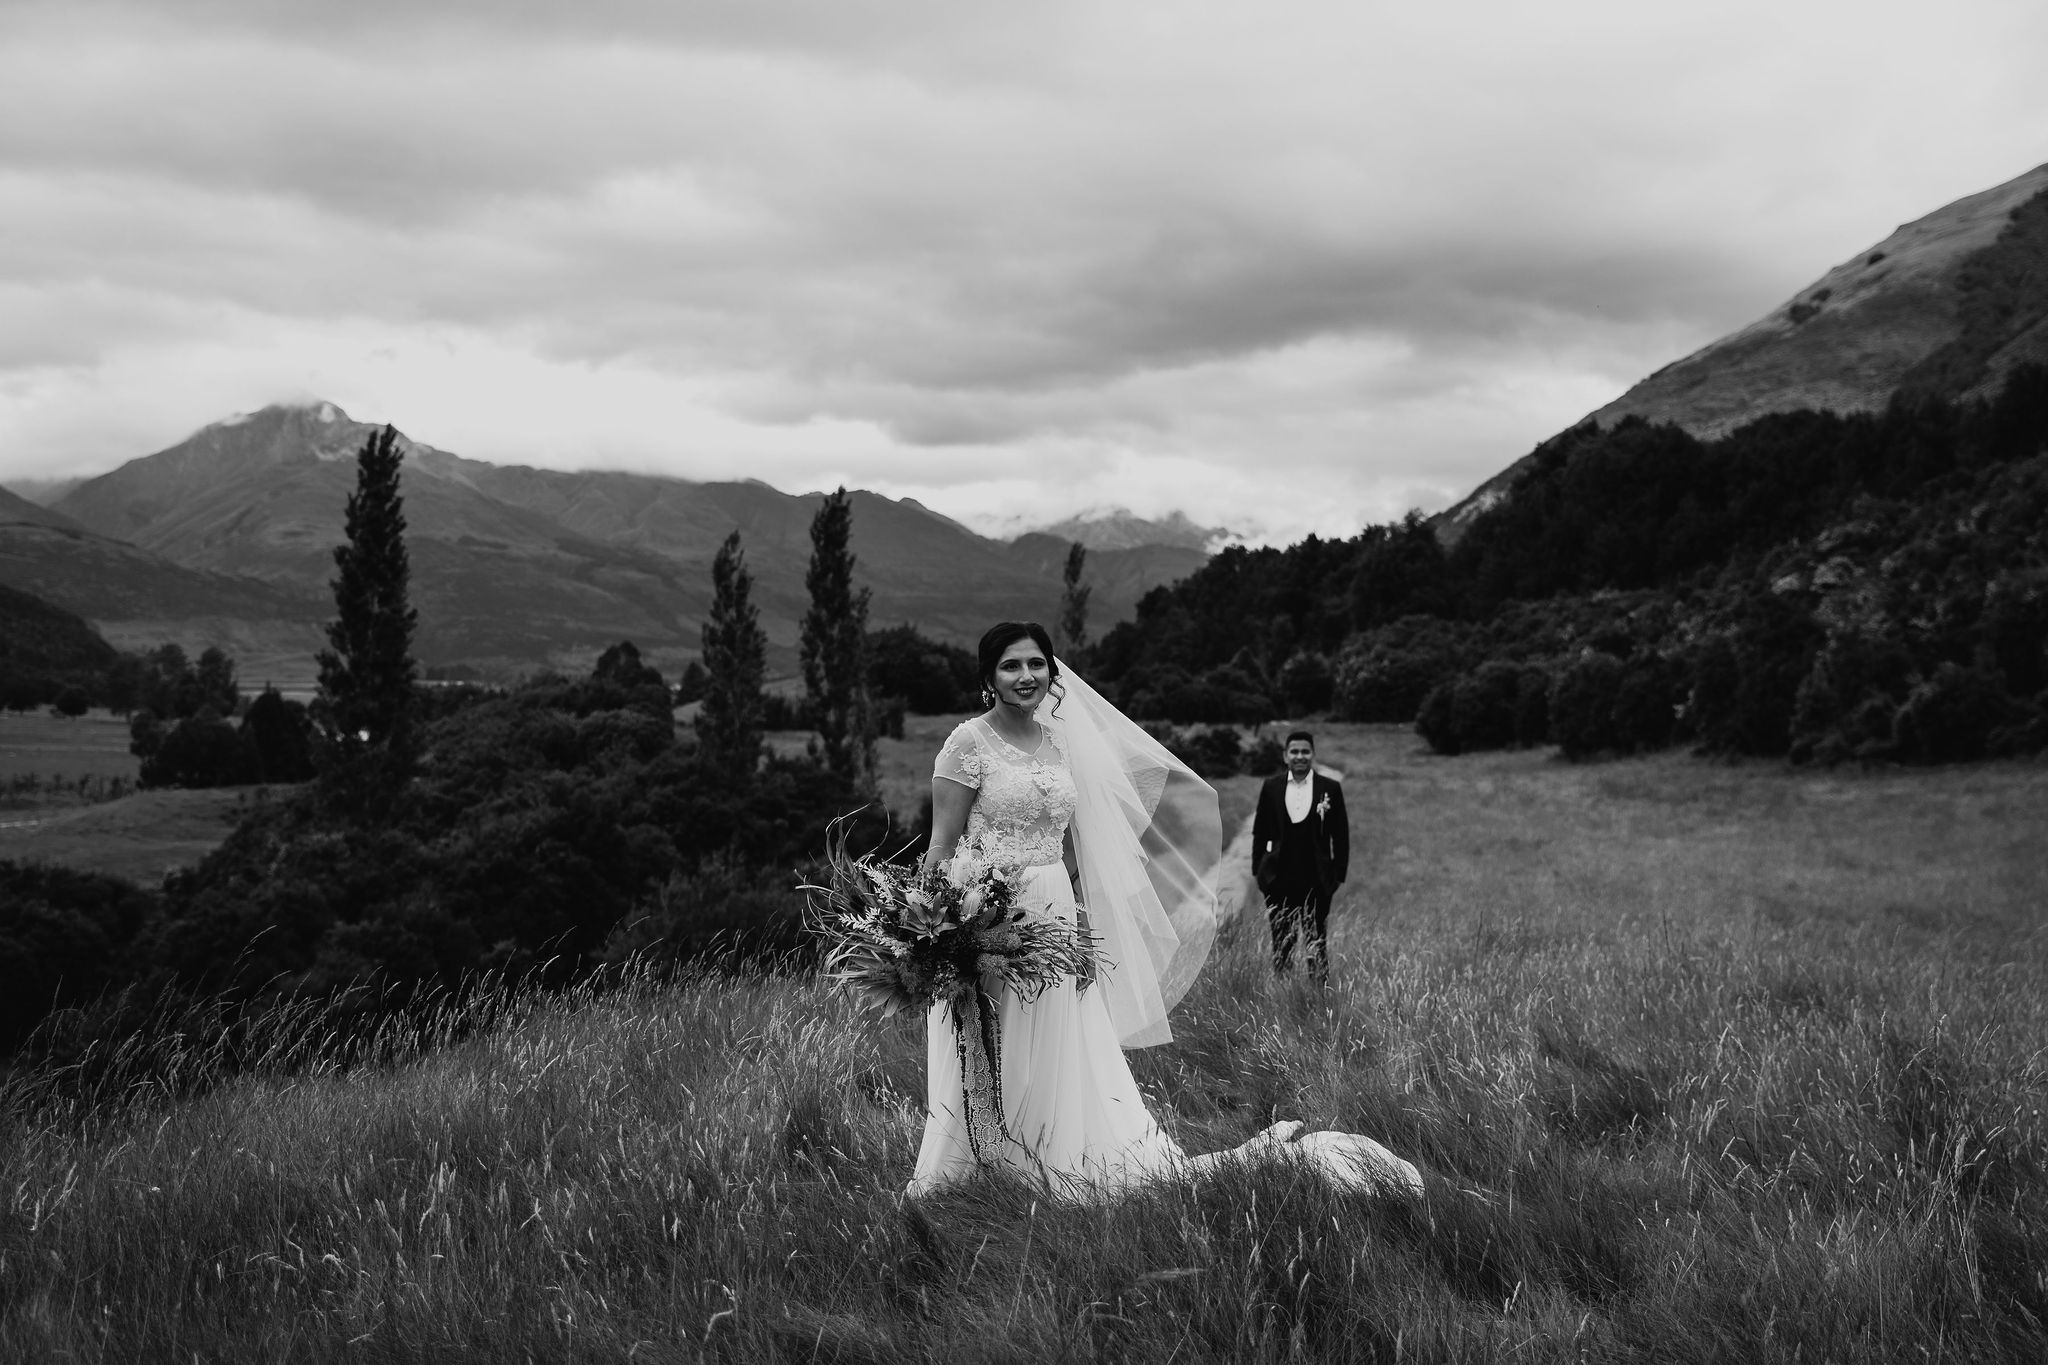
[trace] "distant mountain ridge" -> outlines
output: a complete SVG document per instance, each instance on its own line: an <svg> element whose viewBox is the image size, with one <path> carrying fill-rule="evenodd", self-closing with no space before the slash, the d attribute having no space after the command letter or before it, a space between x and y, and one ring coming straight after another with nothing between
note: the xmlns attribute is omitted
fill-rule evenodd
<svg viewBox="0 0 2048 1365"><path fill-rule="evenodd" d="M0 582L71 614L90 619L115 646L142 647L173 639L219 643L252 665L251 677L259 679L278 657L309 656L319 636L312 624L318 604L253 578L194 570L122 540L92 532L70 517L0 489Z"/></svg>
<svg viewBox="0 0 2048 1365"><path fill-rule="evenodd" d="M50 506L85 480L81 477L47 478L17 478L0 487L0 492L8 492L39 506Z"/></svg>
<svg viewBox="0 0 2048 1365"><path fill-rule="evenodd" d="M1804 409L1851 413L1881 410L1900 391L1950 398L1987 396L2018 363L2048 360L2048 163L1996 187L1965 197L1905 225L1832 269L1761 318L1652 374L1581 421L1608 428L1629 417L1676 424L1698 438L1712 439L1765 415ZM1461 502L1432 520L1440 536L1454 542L1473 518L1506 497L1546 444L1484 482Z"/></svg>
<svg viewBox="0 0 2048 1365"><path fill-rule="evenodd" d="M422 659L514 672L584 659L623 637L672 667L695 652L709 600L709 566L719 544L735 528L742 533L775 668L793 666L809 551L809 524L822 494L790 495L757 481L706 483L611 471L566 472L490 464L408 440L403 481ZM82 483L46 510L10 495L17 552L0 533L0 576L97 622L118 644L147 635L156 623L205 619L277 668L296 658L310 677L312 647L328 610L327 589L358 448L377 427L318 401L272 407L209 425L180 443ZM1040 536L1013 543L990 540L917 503L854 492L854 542L859 580L873 589L872 624L912 623L940 638L966 643L1002 616L1050 619L1057 608L1064 541L1050 557ZM1096 629L1129 616L1142 592L1199 568L1206 554L1184 546L1147 545L1099 551L1089 559ZM61 533L85 538L101 556L126 554L129 579L212 589L218 611L155 601L110 565L90 574L47 542ZM29 543L31 514L43 516Z"/></svg>
<svg viewBox="0 0 2048 1365"><path fill-rule="evenodd" d="M1091 551L1127 549L1151 546L1170 546L1209 552L1233 536L1231 531L1198 525L1179 509L1158 520L1138 517L1126 508L1118 507L1082 513L1026 533L1047 536L1082 545Z"/></svg>

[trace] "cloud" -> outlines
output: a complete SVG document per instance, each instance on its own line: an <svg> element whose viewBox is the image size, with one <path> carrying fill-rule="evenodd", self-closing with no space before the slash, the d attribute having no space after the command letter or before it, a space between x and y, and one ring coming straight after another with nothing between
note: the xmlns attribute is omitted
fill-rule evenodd
<svg viewBox="0 0 2048 1365"><path fill-rule="evenodd" d="M84 471L165 444L230 409L312 391L471 456L898 489L985 524L1101 503L1327 533L1450 499L1653 369L1761 313L1898 222L2028 169L2048 144L2048 103L2031 68L2048 20L2023 0L1963 2L1936 29L1904 1L1793 6L1750 0L1688 11L1607 0L1419 6L1220 2L987 4L438 0L329 4L178 0L172 3L0 5L0 307L0 477Z"/></svg>

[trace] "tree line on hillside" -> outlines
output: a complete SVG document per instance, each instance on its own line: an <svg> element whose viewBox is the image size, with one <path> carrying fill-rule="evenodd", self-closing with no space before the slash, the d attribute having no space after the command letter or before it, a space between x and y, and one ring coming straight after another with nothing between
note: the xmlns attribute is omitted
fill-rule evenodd
<svg viewBox="0 0 2048 1365"><path fill-rule="evenodd" d="M801 870L815 865L831 829L857 851L901 846L907 833L889 829L877 796L870 640L880 636L891 659L938 649L909 632L867 631L865 594L854 587L849 498L843 489L825 500L813 528L812 599L802 643L812 714L826 718L815 753L789 758L764 751L763 635L740 535L728 538L713 565L714 606L703 627L701 706L691 727L676 726L672 689L627 641L605 650L587 677L539 676L507 689L418 686L397 450L388 429L364 446L337 561L336 612L320 662L320 695L303 716L313 781L254 804L218 850L153 890L90 874L0 862L0 1046L19 1046L53 1008L66 1008L65 1025L33 1034L43 1052L79 1052L142 1021L167 996L197 991L240 1002L375 983L384 1002L422 990L453 990L491 971L563 982L631 955L675 962L707 955L768 962L801 949ZM165 653L156 675L175 697L187 674ZM219 708L209 693L180 725Z"/></svg>
<svg viewBox="0 0 2048 1365"><path fill-rule="evenodd" d="M1410 722L1442 753L1553 742L1571 757L1644 751L1683 742L1708 751L1818 761L1946 762L2048 747L2048 368L2016 366L1994 398L1967 403L1904 395L1876 414L1773 414L1711 442L1637 418L1576 428L1539 448L1507 499L1478 516L1450 549L1417 514L1342 541L1312 537L1287 549L1228 548L1182 583L1155 590L1093 649L1092 666L1134 714L1180 722L1250 722L1320 711L1348 720Z"/></svg>
<svg viewBox="0 0 2048 1365"><path fill-rule="evenodd" d="M119 657L114 649L79 617L20 590L0 583L0 706L19 713L50 705L64 714L80 715L97 700L107 668Z"/></svg>
<svg viewBox="0 0 2048 1365"><path fill-rule="evenodd" d="M207 787L257 783L292 783L311 778L310 725L305 707L268 688L253 698L240 690L234 660L218 646L207 646L195 661L176 643L141 652L114 651L84 620L18 590L0 585L0 706L20 713L47 706L58 715L78 717L97 705L130 719L131 750L141 761L138 782L143 787Z"/></svg>
<svg viewBox="0 0 2048 1365"><path fill-rule="evenodd" d="M232 660L218 647L210 647L194 662L176 644L145 652L117 651L82 619L20 590L0 584L0 707L22 713L47 706L61 715L77 716L97 705L124 716L147 709L163 720L183 719L210 705L223 715L239 707Z"/></svg>

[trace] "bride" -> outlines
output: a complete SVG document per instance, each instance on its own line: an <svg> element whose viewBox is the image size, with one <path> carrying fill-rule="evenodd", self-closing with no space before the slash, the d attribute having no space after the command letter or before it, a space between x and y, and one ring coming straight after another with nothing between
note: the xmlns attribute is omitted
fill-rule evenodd
<svg viewBox="0 0 2048 1365"><path fill-rule="evenodd" d="M928 1117L909 1193L922 1195L963 1179L984 1165L1015 1172L1057 1194L1081 1198L1160 1178L1178 1178L1226 1160L1290 1157L1310 1163L1342 1187L1420 1194L1417 1169L1369 1139L1339 1132L1302 1135L1300 1122L1278 1123L1238 1149L1190 1158L1154 1121L1136 1085L1122 1051L1171 1041L1167 1016L1201 970L1216 930L1221 828L1215 791L1055 659L1046 630L1034 623L1004 622L982 636L978 660L987 711L957 726L934 760L932 833L925 866L1017 868L1017 905L1087 929L1098 946L1094 971L1056 984L1029 1003L1006 991L1000 1003L1000 1053L993 1061L1001 1132L974 1131L962 1055L949 1006L936 1003L928 1016Z"/></svg>

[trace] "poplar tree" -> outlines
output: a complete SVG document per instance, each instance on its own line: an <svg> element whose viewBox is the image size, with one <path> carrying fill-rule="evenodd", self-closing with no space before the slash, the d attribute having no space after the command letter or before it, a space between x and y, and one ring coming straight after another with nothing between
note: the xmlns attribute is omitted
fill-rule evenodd
<svg viewBox="0 0 2048 1365"><path fill-rule="evenodd" d="M1086 617L1091 589L1081 581L1087 555L1084 546L1077 542L1070 546L1063 570L1063 588L1058 621L1059 644L1071 661L1078 661L1086 647L1087 639Z"/></svg>
<svg viewBox="0 0 2048 1365"><path fill-rule="evenodd" d="M814 720L830 770L860 788L871 785L874 760L875 724L868 690L866 625L871 591L853 588L852 575L855 559L850 550L851 503L844 486L825 498L810 528L813 550L805 580L812 602L801 624L801 662Z"/></svg>
<svg viewBox="0 0 2048 1365"><path fill-rule="evenodd" d="M701 631L703 694L695 725L705 763L741 779L755 772L763 730L762 684L765 668L765 635L751 599L752 579L745 565L740 533L736 530L723 543L712 564L714 593L710 614Z"/></svg>
<svg viewBox="0 0 2048 1365"><path fill-rule="evenodd" d="M320 653L317 718L331 755L346 765L374 754L385 775L402 779L411 761L409 720L417 669L411 651L417 616L409 601L409 566L399 480L402 457L395 429L388 425L368 438L358 457L357 486L346 502L345 542L333 551L338 573L331 585L338 615L325 629L330 648Z"/></svg>

